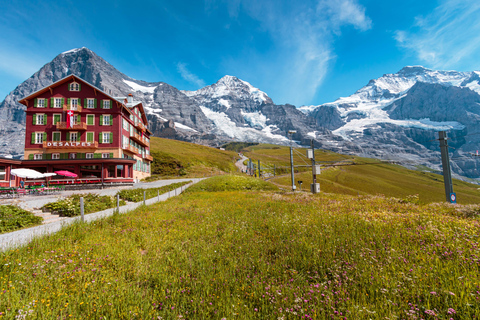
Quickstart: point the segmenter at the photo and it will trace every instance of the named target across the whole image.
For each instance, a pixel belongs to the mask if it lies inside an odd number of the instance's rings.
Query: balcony
[[[136,133],[132,133],[134,134],[130,134],[130,138],[135,141],[141,145],[145,147],[148,147],[149,145],[148,141],[140,135]]]
[[[63,105],[63,111],[73,110],[74,111],[78,112],[82,112],[82,108],[81,106],[77,106],[76,109],[72,109],[71,106],[67,105]]]
[[[67,123],[65,122],[57,122],[56,126],[57,130],[87,130],[87,124],[84,122],[74,124],[69,127],[67,127]]]
[[[78,141],[74,142],[66,141],[44,141],[43,144],[43,148],[48,150],[49,149],[67,149],[71,150],[84,149],[97,149],[98,147],[98,142],[94,142]]]
[[[139,153],[138,149],[134,147],[129,145],[126,145],[122,147],[123,150],[129,152],[130,152],[134,154],[138,154]]]
[[[153,161],[153,157],[150,155],[144,155],[144,157],[146,160]]]
[[[142,122],[136,122],[135,125],[135,127],[141,131],[144,131],[142,132],[146,131],[146,127],[144,126]]]

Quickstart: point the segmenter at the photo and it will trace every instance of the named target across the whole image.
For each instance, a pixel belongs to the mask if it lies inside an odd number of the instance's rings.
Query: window
[[[0,166],[0,180],[6,180],[6,166]]]
[[[77,157],[76,158],[77,154],[75,153],[69,153],[69,159],[76,159]]]
[[[46,135],[46,133],[42,132],[36,132],[35,135],[35,144],[42,144],[44,140],[44,135]]]
[[[46,106],[46,100],[43,98],[38,98],[37,100],[36,98],[36,103],[35,107],[40,108],[45,108]]]
[[[95,107],[96,102],[95,99],[87,98],[86,100],[85,107],[89,109],[94,109]]]
[[[79,141],[78,140],[78,132],[70,132],[70,140],[68,141],[73,142]]]
[[[129,124],[127,120],[125,119],[123,119],[123,129],[127,131],[129,130]]]
[[[87,132],[86,135],[86,141],[89,142],[94,142],[94,132]]]
[[[112,137],[112,133],[110,132],[102,132],[101,134],[102,142],[100,143],[112,143],[111,139]]]
[[[102,115],[102,120],[101,118],[102,123],[101,124],[105,126],[107,126],[112,125],[113,121],[113,116],[111,115]]]
[[[105,109],[110,109],[111,107],[110,100],[103,100],[103,104],[102,108]]]
[[[70,98],[70,110],[78,110],[78,98]]]
[[[39,160],[43,159],[43,154],[34,154],[34,160]]]
[[[94,153],[86,153],[86,158],[89,159],[93,159],[94,157]]]
[[[53,117],[53,125],[55,125],[59,122],[61,122],[61,114],[54,114]]]
[[[102,158],[109,158],[110,156],[110,154],[108,153],[102,153]]]
[[[52,159],[60,159],[60,153],[52,153]]]
[[[80,84],[76,82],[72,82],[69,86],[69,90],[72,91],[80,91]]]
[[[33,124],[36,125],[46,125],[47,123],[46,114],[34,114],[33,117]]]
[[[61,141],[61,132],[57,131],[56,132],[52,132],[52,141]]]
[[[89,114],[85,117],[87,117],[87,125],[95,125],[95,115],[93,114]]]
[[[62,108],[63,106],[63,98],[54,98],[54,108]]]

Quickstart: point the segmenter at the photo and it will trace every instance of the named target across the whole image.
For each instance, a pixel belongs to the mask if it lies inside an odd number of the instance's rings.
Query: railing
[[[98,147],[98,142],[92,142],[78,141],[74,142],[68,141],[44,141],[43,144],[43,148],[48,149],[97,149]]]
[[[145,155],[144,158],[150,161],[153,161],[153,157],[150,155]]]
[[[124,146],[121,148],[125,151],[128,151],[134,153],[134,154],[138,154],[139,153],[138,149],[132,146],[128,145],[129,146]]]
[[[130,138],[134,140],[140,144],[145,147],[148,147],[149,145],[149,144],[146,139],[145,139],[140,135],[136,133],[132,133],[134,134],[130,134]]]
[[[135,124],[135,128],[136,126],[139,130],[143,131],[146,131],[146,127],[144,126],[142,122],[136,122]]]
[[[82,111],[82,107],[81,106],[77,106],[76,109],[71,108],[71,106],[69,105],[63,105],[63,111],[73,110],[74,111],[80,112]]]
[[[56,128],[59,130],[87,130],[87,124],[84,122],[73,124],[69,127],[67,127],[67,123],[65,122],[57,122],[56,124]]]

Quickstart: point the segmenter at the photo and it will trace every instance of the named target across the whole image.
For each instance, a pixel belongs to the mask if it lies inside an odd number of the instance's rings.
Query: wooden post
[[[81,221],[84,222],[85,222],[84,215],[84,198],[82,197],[80,197],[80,205]]]

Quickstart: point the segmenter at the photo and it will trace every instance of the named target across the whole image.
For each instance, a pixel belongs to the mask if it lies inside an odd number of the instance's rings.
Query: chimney
[[[129,93],[127,98],[127,102],[129,103],[133,103],[133,94]]]

